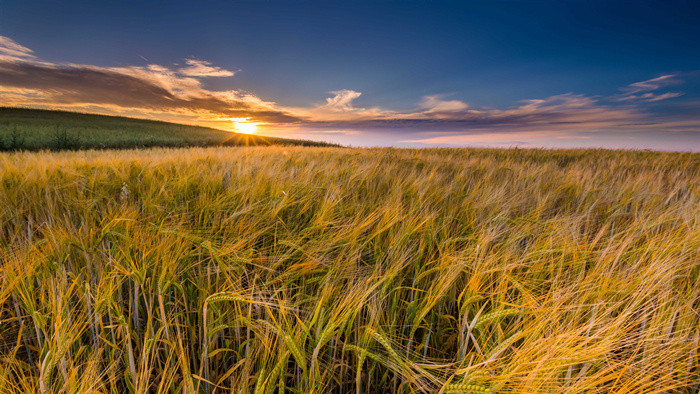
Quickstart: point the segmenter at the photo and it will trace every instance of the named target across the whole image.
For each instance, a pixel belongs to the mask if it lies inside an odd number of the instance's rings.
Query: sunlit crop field
[[[420,392],[618,393],[698,392],[700,381],[700,154],[608,151],[480,150],[414,150],[276,147],[10,153],[0,154],[0,307],[0,392],[203,392],[233,393]]]
[[[210,128],[131,118],[60,111],[4,107],[0,106],[0,151],[46,150],[125,149],[153,147],[201,147],[224,146],[265,146],[274,145],[329,146],[330,144],[320,142],[247,135]]]

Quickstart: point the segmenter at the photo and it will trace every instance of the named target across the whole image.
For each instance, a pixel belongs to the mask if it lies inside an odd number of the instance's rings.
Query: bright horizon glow
[[[232,118],[234,129],[233,131],[244,134],[254,134],[257,130],[257,124],[252,122],[247,122],[248,118]]]

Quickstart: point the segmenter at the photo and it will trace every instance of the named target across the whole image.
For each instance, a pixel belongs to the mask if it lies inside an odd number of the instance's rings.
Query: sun
[[[245,134],[253,134],[257,129],[257,128],[256,124],[247,122],[234,122],[234,126],[237,131],[237,132]]]
[[[233,122],[234,131],[245,134],[254,134],[257,130],[257,124],[252,122],[248,122],[246,118],[234,118],[230,120],[234,121]]]

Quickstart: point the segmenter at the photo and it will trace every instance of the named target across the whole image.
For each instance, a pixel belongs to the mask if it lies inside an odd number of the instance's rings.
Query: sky
[[[696,1],[381,1],[330,0],[318,1],[131,1],[127,0],[79,1],[0,0],[0,106],[46,108],[164,120],[256,134],[334,142],[352,146],[443,147],[463,146],[568,148],[581,147],[700,151],[700,3]]]

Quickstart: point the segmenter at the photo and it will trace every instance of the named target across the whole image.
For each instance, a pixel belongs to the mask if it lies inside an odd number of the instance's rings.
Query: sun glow
[[[229,120],[233,121],[234,131],[239,133],[248,134],[254,134],[257,130],[257,124],[252,122],[248,122],[246,118],[233,118]]]

